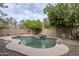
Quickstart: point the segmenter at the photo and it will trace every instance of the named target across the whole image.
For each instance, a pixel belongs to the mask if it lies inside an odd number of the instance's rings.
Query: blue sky
[[[23,19],[38,19],[43,20],[41,19],[47,18],[47,15],[43,13],[43,9],[45,8],[47,4],[45,3],[25,3],[27,4],[22,3],[24,4],[20,3],[17,4],[13,3],[8,4],[10,3],[6,4],[8,5],[8,8],[4,9],[2,9],[4,12],[8,14],[8,17],[12,17],[16,19],[18,22]]]

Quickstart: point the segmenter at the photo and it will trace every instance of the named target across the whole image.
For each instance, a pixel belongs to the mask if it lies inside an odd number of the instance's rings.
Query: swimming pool
[[[28,46],[36,48],[47,48],[54,47],[56,44],[56,38],[50,38],[40,39],[39,37],[33,36],[22,36],[18,37],[15,37],[20,40],[19,44],[21,44],[25,46]]]
[[[47,38],[45,39],[39,39],[39,37],[34,35],[21,35],[19,36],[13,36],[5,37],[6,40],[10,40],[11,42],[6,45],[6,48],[10,50],[18,52],[25,55],[34,56],[56,56],[63,55],[69,51],[69,48],[65,45],[61,43],[58,43],[59,40],[62,40],[56,37],[50,38],[45,37]]]

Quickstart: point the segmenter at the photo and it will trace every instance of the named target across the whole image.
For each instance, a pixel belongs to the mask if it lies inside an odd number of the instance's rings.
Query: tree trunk
[[[63,38],[69,38],[70,34],[71,36],[72,28],[63,28],[59,29],[61,28],[56,28],[57,33],[58,37]]]

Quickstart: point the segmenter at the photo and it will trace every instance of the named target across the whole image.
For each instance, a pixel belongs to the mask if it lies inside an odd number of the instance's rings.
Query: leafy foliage
[[[42,30],[42,24],[40,20],[28,20],[24,22],[24,26],[27,28],[31,29],[37,33],[38,32]]]
[[[8,28],[7,24],[8,26],[8,24],[5,19],[2,18],[8,15],[6,14],[0,9],[0,29],[4,28]],[[0,8],[8,8],[8,6],[3,3],[0,3]]]
[[[0,3],[0,8],[7,8],[9,7],[3,3]],[[0,9],[0,14],[1,16],[0,17],[7,16],[7,14],[6,14]]]
[[[48,18],[50,22],[51,26],[57,27],[60,28],[65,28],[63,27],[68,28],[74,25],[72,24],[75,23],[76,20],[78,23],[79,19],[79,12],[78,14],[79,10],[79,4],[64,4],[60,3],[62,4],[57,4],[53,5],[49,4],[47,6],[44,10],[44,11],[48,16]]]
[[[43,18],[43,24],[44,28],[50,28],[50,25],[49,20],[45,18],[44,20]]]

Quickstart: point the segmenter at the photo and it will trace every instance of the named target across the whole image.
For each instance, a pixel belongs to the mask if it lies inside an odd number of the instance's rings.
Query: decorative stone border
[[[6,45],[6,47],[7,49],[15,51],[21,53],[25,55],[34,56],[57,56],[62,55],[68,52],[69,50],[69,48],[63,44],[56,44],[54,47],[50,48],[41,48],[43,49],[39,48],[35,48],[27,46],[21,45],[18,44],[20,40],[15,40],[11,38],[14,36],[11,36],[7,37],[3,37],[7,40],[11,40],[11,42]],[[27,35],[22,35],[25,36]]]

